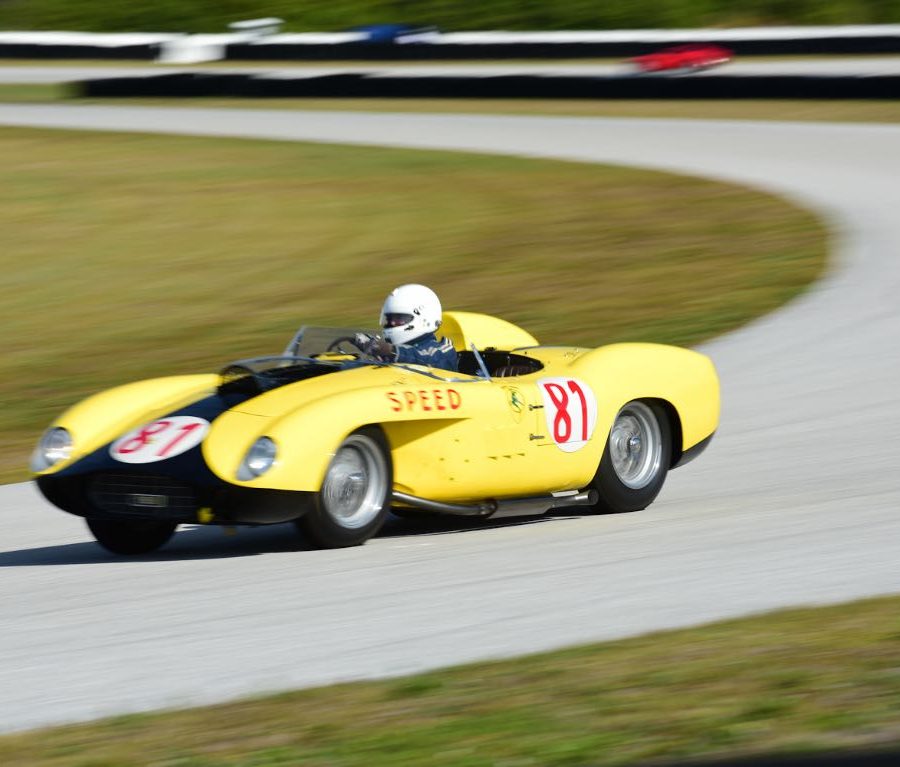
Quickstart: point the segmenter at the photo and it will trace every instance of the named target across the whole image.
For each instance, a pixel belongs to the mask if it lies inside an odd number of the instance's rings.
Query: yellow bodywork
[[[73,437],[73,448],[71,457],[40,474],[52,474],[64,469],[125,433],[201,398],[213,394],[219,382],[219,376],[214,374],[202,374],[149,379],[124,385],[98,393],[78,403],[65,412],[51,425],[65,427]]]
[[[201,448],[208,467],[225,482],[241,486],[282,490],[318,491],[330,461],[346,435],[366,425],[381,427],[391,449],[395,490],[439,501],[460,501],[522,496],[586,487],[597,469],[613,419],[621,407],[634,399],[661,400],[675,416],[673,434],[681,436],[674,448],[678,455],[710,437],[719,424],[719,384],[712,362],[702,354],[674,347],[650,344],[616,344],[593,349],[539,346],[532,336],[508,322],[484,315],[447,312],[442,330],[459,350],[495,348],[539,361],[544,368],[530,374],[490,380],[413,366],[364,367],[328,374],[289,384],[249,399],[219,415],[213,422]],[[75,448],[74,456],[44,473],[54,473],[134,428],[213,393],[220,379],[216,374],[155,379],[113,389],[77,404],[55,423],[72,432]],[[279,448],[275,465],[260,477],[242,483],[236,473],[248,449],[261,436],[269,436]],[[583,421],[557,411],[547,392],[565,392],[573,413],[583,404]],[[562,447],[554,438],[586,428],[595,404],[596,422],[587,438]]]
[[[457,350],[469,350],[473,344],[479,349],[493,348],[509,350],[538,345],[537,339],[517,326],[504,320],[487,315],[468,312],[445,312],[439,333],[449,339]]]

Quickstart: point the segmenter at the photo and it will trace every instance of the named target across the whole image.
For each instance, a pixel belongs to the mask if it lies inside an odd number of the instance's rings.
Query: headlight
[[[246,481],[258,477],[270,469],[275,462],[277,451],[276,443],[270,438],[263,436],[256,441],[247,452],[237,474],[237,478],[242,481]]]
[[[59,462],[68,459],[72,452],[72,437],[66,429],[59,427],[55,427],[46,431],[42,437],[32,457],[30,469],[35,472],[44,471]]]

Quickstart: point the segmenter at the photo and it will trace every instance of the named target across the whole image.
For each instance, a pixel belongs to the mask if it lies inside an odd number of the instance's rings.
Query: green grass
[[[0,103],[32,103],[55,102],[68,97],[69,93],[67,88],[63,84],[25,83],[0,83]]]
[[[135,767],[139,765],[200,767],[300,765],[338,767],[538,765],[549,767],[640,764],[714,758],[884,749],[900,745],[900,596],[833,607],[789,611],[500,662],[477,664],[394,680],[340,685],[190,710],[124,717],[0,738],[0,763],[8,767]]]
[[[900,123],[900,100],[630,100],[426,99],[238,99],[216,98],[192,99],[148,99],[77,99],[73,103],[112,105],[119,104],[154,106],[217,107],[228,108],[430,113],[452,113],[649,118],[805,121],[820,122]]]
[[[654,340],[688,345],[738,326],[792,298],[821,273],[826,253],[826,235],[814,216],[767,195],[724,184],[651,172],[558,162],[456,154],[255,141],[13,129],[0,129],[0,266],[7,278],[0,303],[5,352],[0,357],[0,478],[22,480],[28,453],[43,428],[67,405],[111,385],[156,375],[216,370],[228,360],[279,351],[300,323],[373,324],[386,291],[401,282],[420,281],[436,288],[448,308],[491,312],[525,326],[543,342],[593,345],[622,340]]]

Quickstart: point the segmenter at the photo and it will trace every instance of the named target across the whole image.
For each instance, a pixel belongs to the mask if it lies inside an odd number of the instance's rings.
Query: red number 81
[[[553,440],[558,443],[565,443],[569,441],[572,435],[572,420],[568,410],[569,396],[565,388],[560,384],[553,382],[548,382],[543,384],[556,410],[556,414],[553,423]],[[588,410],[586,398],[583,389],[575,380],[568,380],[566,384],[570,392],[578,396],[581,408],[581,441],[586,441],[588,437]]]
[[[117,452],[127,455],[138,451],[147,446],[150,442],[152,436],[160,434],[168,429],[173,424],[169,421],[165,420],[160,420],[146,426],[136,435],[119,446]]]

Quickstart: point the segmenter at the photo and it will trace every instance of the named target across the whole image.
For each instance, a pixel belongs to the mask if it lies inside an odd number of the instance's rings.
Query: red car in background
[[[732,59],[732,52],[724,47],[710,44],[688,44],[670,47],[651,53],[629,59],[630,63],[637,67],[640,72],[649,73],[670,71],[703,69],[727,63]]]

